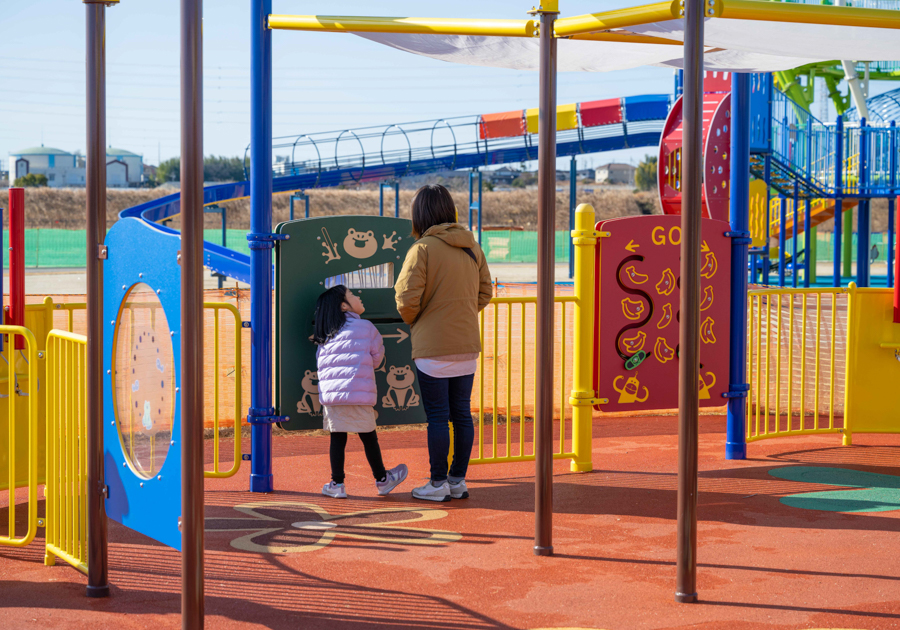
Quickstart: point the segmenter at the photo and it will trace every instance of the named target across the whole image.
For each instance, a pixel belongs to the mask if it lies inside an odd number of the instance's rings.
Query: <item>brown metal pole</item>
[[[557,41],[553,34],[553,26],[558,12],[540,12],[540,92],[539,96],[538,239],[536,326],[536,371],[537,389],[535,393],[535,533],[534,554],[548,556],[553,554],[552,535],[553,500],[552,493],[552,450],[554,355],[553,345],[554,337],[555,232],[556,198],[556,109]]]
[[[87,138],[86,157],[87,325],[87,394],[86,399],[88,468],[87,472],[88,494],[88,582],[86,593],[88,597],[105,597],[109,595],[108,572],[108,536],[105,500],[103,439],[103,267],[102,261],[106,228],[106,122],[105,99],[105,4],[86,1],[86,132]]]
[[[182,627],[186,630],[197,630],[204,627],[204,506],[203,439],[204,400],[203,383],[203,209],[202,32],[202,0],[181,0],[181,241],[182,319],[181,325],[182,371],[181,387],[182,455]]]
[[[677,520],[677,569],[676,602],[697,602],[696,575],[698,442],[699,404],[699,350],[701,219],[703,76],[704,0],[685,0],[684,79],[683,114],[683,172],[682,233],[680,277],[681,300],[679,364],[679,430]]]

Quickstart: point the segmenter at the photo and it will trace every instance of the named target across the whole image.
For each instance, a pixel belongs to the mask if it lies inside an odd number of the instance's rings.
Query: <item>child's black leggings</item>
[[[330,460],[332,472],[332,480],[336,483],[340,484],[344,483],[345,473],[344,475],[345,452],[348,436],[347,432],[332,432],[330,444]],[[363,444],[366,457],[376,481],[384,481],[386,473],[377,437],[376,430],[368,433],[358,433],[359,437]]]

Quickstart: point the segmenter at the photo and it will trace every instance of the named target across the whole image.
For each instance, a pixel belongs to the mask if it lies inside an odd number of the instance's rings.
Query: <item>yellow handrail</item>
[[[536,23],[532,20],[475,19],[356,16],[297,15],[281,15],[273,14],[268,16],[268,28],[274,30],[294,30],[328,32],[368,32],[414,34],[494,36],[505,37],[534,37],[536,33]]]
[[[242,365],[241,342],[242,322],[240,313],[234,305],[228,303],[210,302],[204,302],[204,309],[212,310],[214,317],[214,393],[213,437],[214,458],[212,471],[204,471],[204,478],[225,478],[230,477],[237,473],[240,467],[242,459],[241,449],[242,417],[241,393],[242,383]],[[234,437],[233,464],[229,470],[223,471],[219,470],[219,373],[220,359],[219,346],[219,313],[220,309],[230,313],[234,316],[235,363],[234,368],[235,379],[234,428]]]
[[[47,337],[46,358],[46,487],[45,565],[53,565],[58,557],[87,574],[88,543],[87,496],[87,417],[84,384],[87,372],[86,363],[87,337],[62,330],[51,330]]]
[[[7,339],[4,345],[4,359],[7,363],[9,376],[6,380],[6,394],[8,409],[8,526],[8,536],[0,536],[0,545],[19,547],[27,546],[35,537],[37,526],[38,440],[38,392],[37,375],[38,365],[37,344],[33,333],[28,329],[20,326],[0,325],[0,335],[6,335]],[[16,493],[17,481],[16,458],[17,401],[21,397],[27,397],[28,456],[27,475],[28,498],[27,515],[27,528],[24,536],[16,537]],[[21,355],[27,364],[23,380],[27,379],[30,391],[24,392],[19,385],[20,374],[16,368],[16,337],[22,337],[25,342],[25,354]]]

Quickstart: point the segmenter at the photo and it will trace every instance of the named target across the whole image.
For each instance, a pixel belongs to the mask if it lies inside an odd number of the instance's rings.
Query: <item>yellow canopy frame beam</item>
[[[754,0],[722,0],[723,9],[720,17],[732,19],[814,24],[876,28],[900,29],[900,12],[894,10],[872,9],[849,7],[800,4]]]
[[[555,23],[555,33],[557,37],[567,37],[616,29],[623,29],[634,26],[682,18],[684,14],[680,0],[671,1],[633,7],[629,7],[603,12],[558,19]],[[722,12],[721,0],[704,0],[705,13],[710,17],[716,17]]]
[[[526,37],[531,38],[537,36],[537,23],[533,20],[508,20],[433,18],[369,17],[322,16],[318,15],[297,16],[273,14],[268,16],[268,25],[269,29],[329,32],[369,32],[413,34],[493,36],[510,37]]]

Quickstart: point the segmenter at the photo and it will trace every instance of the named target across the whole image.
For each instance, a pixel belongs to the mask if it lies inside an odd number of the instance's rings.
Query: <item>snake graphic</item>
[[[645,292],[638,289],[633,289],[625,286],[621,279],[621,271],[625,264],[633,261],[642,262],[645,257],[638,255],[632,255],[624,258],[620,263],[616,271],[616,280],[621,290],[629,294],[637,295],[645,299],[649,305],[648,314],[642,321],[625,325],[617,334],[615,342],[616,351],[622,359],[627,361],[630,357],[621,351],[619,343],[621,338],[624,333],[630,330],[642,327],[649,322],[653,314],[653,303],[649,295]]]

